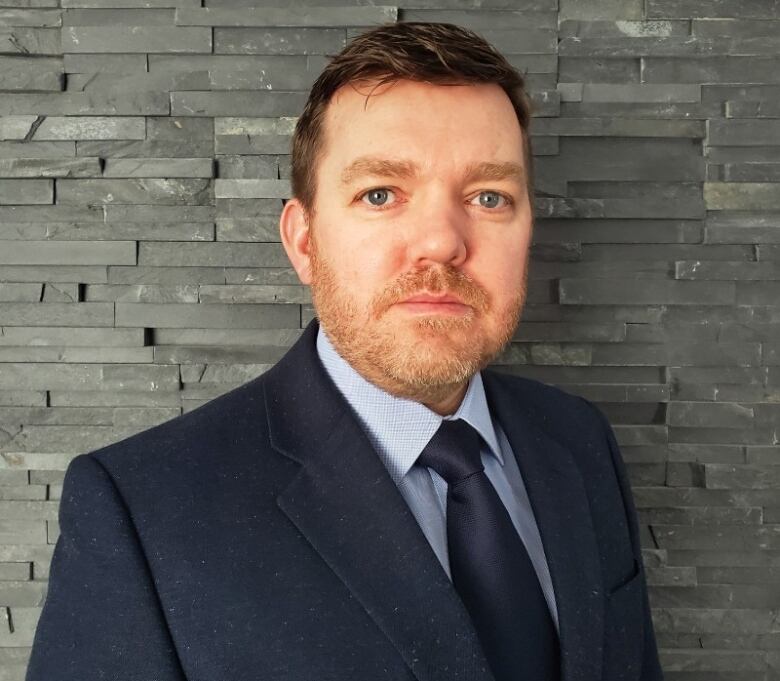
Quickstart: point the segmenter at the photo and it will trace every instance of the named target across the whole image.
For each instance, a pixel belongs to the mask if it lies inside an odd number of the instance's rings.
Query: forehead
[[[350,83],[337,90],[326,109],[324,119],[322,165],[327,166],[333,181],[339,181],[343,169],[362,156],[417,159],[418,166],[432,170],[493,161],[523,163],[522,145],[523,133],[510,99],[501,87],[495,84],[442,85],[405,80],[397,80],[377,87],[376,83]]]

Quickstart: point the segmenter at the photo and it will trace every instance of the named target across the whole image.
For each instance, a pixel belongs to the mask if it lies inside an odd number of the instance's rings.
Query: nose
[[[453,198],[442,191],[434,196],[434,192],[429,192],[427,198],[421,201],[409,215],[408,256],[412,267],[423,269],[434,264],[449,264],[457,267],[466,259],[468,251],[466,238],[467,218],[464,206],[459,204],[457,199]]]

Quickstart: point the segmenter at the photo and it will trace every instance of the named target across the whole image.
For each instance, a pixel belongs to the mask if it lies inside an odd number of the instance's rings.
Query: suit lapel
[[[515,393],[509,378],[488,369],[482,375],[489,407],[507,436],[518,463],[540,533],[551,576],[559,617],[563,681],[597,681],[601,678],[604,602],[600,562],[595,531],[592,525],[589,504],[583,481],[571,452],[539,426],[541,415],[535,417],[528,397]]]
[[[346,402],[321,365],[315,348],[317,325],[314,320],[288,354],[267,374],[266,395],[272,446],[302,465],[298,474],[276,500],[279,506],[347,587],[393,644],[420,681],[493,681],[470,618],[407,505]]]

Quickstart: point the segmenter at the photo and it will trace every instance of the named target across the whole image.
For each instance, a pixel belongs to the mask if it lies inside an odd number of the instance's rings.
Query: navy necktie
[[[481,438],[478,432],[462,419],[444,420],[416,462],[434,470],[448,483],[446,516],[448,551],[453,584],[470,615],[496,681],[560,681],[560,657],[557,632],[533,565],[504,505],[484,471],[480,455]]]

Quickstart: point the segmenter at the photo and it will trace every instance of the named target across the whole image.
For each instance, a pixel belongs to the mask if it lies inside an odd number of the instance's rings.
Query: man
[[[532,227],[528,104],[519,73],[474,33],[448,24],[404,23],[378,27],[358,38],[331,62],[313,88],[293,139],[293,195],[279,218],[282,243],[303,284],[310,285],[317,318],[271,371],[177,419],[74,460],[66,472],[49,592],[36,635],[27,681],[105,679],[322,681],[326,679],[596,681],[661,679],[641,557],[636,514],[618,447],[604,415],[588,401],[545,384],[485,369],[512,337],[524,300]]]

